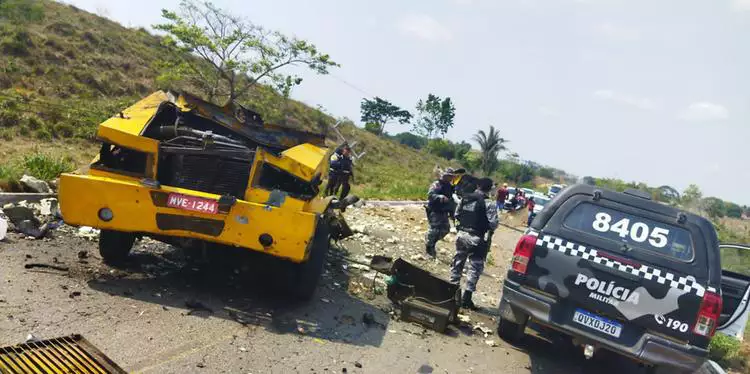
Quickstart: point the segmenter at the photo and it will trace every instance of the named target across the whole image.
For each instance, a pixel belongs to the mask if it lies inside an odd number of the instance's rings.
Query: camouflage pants
[[[426,234],[426,249],[428,253],[433,254],[435,253],[435,247],[437,242],[445,237],[450,231],[450,224],[446,214],[444,219],[433,219],[431,216],[429,229]]]
[[[459,231],[456,241],[456,252],[451,266],[450,283],[459,285],[467,258],[469,261],[469,270],[466,285],[466,290],[472,292],[476,291],[476,286],[480,276],[483,272],[488,250],[487,242],[482,238],[463,231]]]

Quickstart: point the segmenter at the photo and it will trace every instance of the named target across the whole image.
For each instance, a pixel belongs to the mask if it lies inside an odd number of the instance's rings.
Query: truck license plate
[[[214,200],[174,193],[170,193],[168,196],[167,206],[169,207],[192,211],[204,213],[214,214],[218,213],[218,202]]]
[[[619,323],[599,316],[581,309],[576,309],[572,320],[577,323],[614,337],[620,337],[622,329],[622,325]]]

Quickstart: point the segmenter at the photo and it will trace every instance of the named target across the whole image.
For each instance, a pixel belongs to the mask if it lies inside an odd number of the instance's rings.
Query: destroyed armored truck
[[[100,228],[99,251],[105,262],[115,265],[125,261],[136,239],[147,236],[182,247],[218,250],[228,246],[257,251],[286,260],[291,272],[284,281],[290,281],[292,294],[304,300],[312,296],[323,268],[331,236],[343,235],[339,229],[347,226],[333,208],[338,202],[318,197],[319,187],[328,169],[328,152],[323,135],[266,124],[258,114],[236,104],[219,107],[188,94],[157,91],[100,124],[96,136],[102,144],[99,154],[93,161],[85,174],[63,174],[60,180],[59,197],[62,214],[67,224]]]

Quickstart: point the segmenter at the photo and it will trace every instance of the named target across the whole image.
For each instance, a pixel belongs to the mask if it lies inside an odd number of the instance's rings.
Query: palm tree
[[[498,154],[502,151],[507,150],[505,144],[507,140],[501,137],[498,131],[492,126],[490,126],[489,132],[485,133],[483,130],[479,130],[472,138],[479,145],[481,153],[481,170],[487,175],[489,175],[498,168]]]

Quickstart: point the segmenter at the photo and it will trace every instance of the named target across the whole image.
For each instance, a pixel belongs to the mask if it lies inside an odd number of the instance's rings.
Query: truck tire
[[[116,266],[124,263],[135,241],[135,235],[131,233],[107,230],[101,230],[99,238],[99,252],[105,263]]]
[[[293,264],[292,269],[292,281],[290,292],[293,297],[299,301],[308,301],[312,298],[314,294],[323,271],[330,245],[330,229],[326,221],[320,220],[317,226],[310,251],[310,254],[307,261],[299,264]]]
[[[509,343],[515,343],[519,342],[525,336],[525,331],[526,323],[521,324],[513,322],[504,318],[500,317],[497,330],[499,336],[504,340]]]

